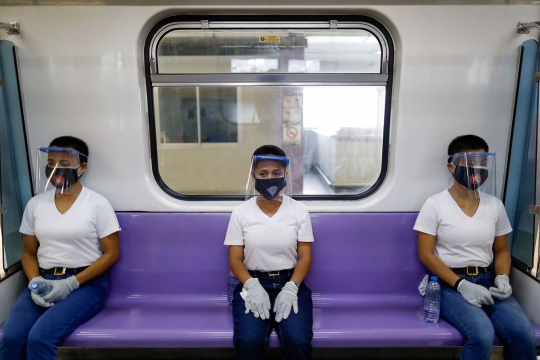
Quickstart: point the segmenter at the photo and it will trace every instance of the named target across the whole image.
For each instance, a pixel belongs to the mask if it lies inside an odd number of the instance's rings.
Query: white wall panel
[[[16,301],[19,296],[26,286],[28,281],[23,271],[19,271],[8,278],[4,280],[0,283],[0,304],[3,304],[0,307],[0,324],[4,323],[8,315],[10,310]]]
[[[540,299],[540,283],[539,283],[519,270],[513,268],[511,274],[511,283],[513,287],[513,295],[523,308],[529,318],[536,324],[540,324],[540,308],[538,305],[538,299]]]
[[[511,118],[518,47],[523,41],[538,35],[534,30],[528,35],[516,35],[516,23],[521,20],[537,20],[533,14],[540,14],[538,5],[471,6],[342,6],[309,8],[294,5],[276,8],[259,6],[255,9],[228,6],[223,9],[207,1],[200,0],[198,7],[172,8],[148,6],[60,7],[1,7],[2,21],[20,21],[22,34],[14,37],[0,31],[0,39],[8,39],[18,45],[30,142],[33,149],[47,144],[53,137],[68,134],[83,137],[90,145],[90,169],[83,179],[84,184],[107,197],[117,211],[230,211],[236,202],[184,202],[169,197],[157,185],[151,172],[149,153],[145,82],[143,73],[142,46],[147,33],[154,24],[167,15],[178,13],[332,13],[369,14],[383,22],[394,35],[397,53],[391,135],[389,176],[379,191],[368,199],[352,202],[313,202],[307,204],[311,211],[418,211],[427,197],[445,188],[450,182],[446,169],[446,147],[451,139],[459,134],[473,133],[484,137],[493,151],[499,153],[497,174],[500,193]]]

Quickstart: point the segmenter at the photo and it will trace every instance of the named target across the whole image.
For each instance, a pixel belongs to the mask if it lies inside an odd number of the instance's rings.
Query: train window
[[[26,133],[23,113],[23,104],[20,96],[21,92],[18,76],[17,52],[13,43],[5,40],[0,40],[0,81],[0,104],[0,248],[2,252],[0,259],[0,279],[19,269],[22,252],[23,237],[19,230],[25,206],[32,196],[32,189],[26,138]]]
[[[352,17],[327,19],[303,17],[301,22],[290,18],[260,19],[256,17],[212,18],[194,21],[193,17],[173,17],[163,21],[152,30],[146,41],[145,52],[153,172],[160,186],[172,196],[185,199],[240,199],[244,192],[252,151],[264,144],[274,144],[283,148],[291,159],[294,197],[302,199],[359,199],[375,192],[386,176],[393,60],[393,45],[388,32],[376,21],[363,17]]]

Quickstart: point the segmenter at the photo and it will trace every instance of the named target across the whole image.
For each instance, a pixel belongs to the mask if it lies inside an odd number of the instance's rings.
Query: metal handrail
[[[20,34],[20,26],[18,22],[4,23],[0,22],[0,29],[7,29],[7,33],[10,35],[16,35]]]
[[[517,24],[517,33],[522,34],[526,34],[530,33],[530,28],[535,28],[540,30],[540,21],[536,22],[523,21],[519,21]]]

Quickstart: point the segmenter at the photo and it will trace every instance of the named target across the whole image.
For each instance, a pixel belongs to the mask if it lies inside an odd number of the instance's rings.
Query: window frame
[[[144,66],[146,85],[151,164],[153,176],[162,190],[170,196],[179,200],[198,201],[235,201],[244,200],[244,195],[187,195],[176,192],[167,186],[159,172],[158,148],[154,102],[154,86],[177,86],[180,82],[181,86],[242,86],[246,85],[257,86],[305,86],[312,85],[335,86],[368,85],[385,87],[385,109],[383,125],[381,170],[377,179],[371,187],[365,191],[357,194],[309,195],[292,195],[295,200],[319,200],[328,201],[359,200],[369,197],[379,189],[386,178],[388,169],[391,105],[393,90],[394,56],[394,43],[391,34],[381,23],[370,17],[359,15],[292,16],[290,15],[274,16],[242,15],[180,15],[166,18],[157,23],[148,34],[144,47]],[[377,39],[381,47],[381,64],[380,73],[249,73],[186,74],[157,74],[158,67],[156,54],[159,43],[167,33],[175,30],[216,29],[332,29],[334,24],[339,29],[361,29],[372,33]],[[239,136],[238,142],[231,144],[227,143],[219,144],[229,146],[242,143]]]

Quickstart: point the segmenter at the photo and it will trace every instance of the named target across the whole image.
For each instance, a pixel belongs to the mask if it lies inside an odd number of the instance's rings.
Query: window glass
[[[228,199],[244,195],[252,154],[257,147],[272,143],[282,148],[291,159],[292,194],[307,199],[361,198],[373,192],[382,182],[386,171],[391,83],[393,49],[385,31],[373,22],[309,21],[302,22],[240,21],[236,16],[234,22],[178,21],[173,18],[155,27],[147,38],[145,58],[154,175],[160,186],[172,196],[190,199]]]
[[[201,143],[234,143],[238,142],[237,95],[237,89],[233,87],[162,87],[155,89],[155,100],[158,111],[159,139],[160,144]]]
[[[23,115],[20,96],[20,92],[14,48],[14,44],[3,39],[0,43],[0,79],[4,80],[0,82],[0,203],[3,207],[0,212],[0,246],[3,250],[2,258],[0,264],[0,279],[4,270],[20,262],[22,251],[22,236],[19,229],[24,208],[32,195],[30,176],[26,145]]]
[[[256,148],[264,144],[274,144],[282,147],[292,159],[293,193],[299,195],[357,194],[371,188],[381,172],[385,93],[385,86],[350,86],[344,87],[324,86],[288,87],[266,86],[244,86],[235,88],[227,87],[174,87],[156,88],[156,100],[159,104],[159,115],[157,121],[160,125],[158,144],[159,171],[164,182],[175,192],[192,195],[244,195],[251,155]],[[197,141],[197,112],[201,112],[200,131],[201,142]],[[213,143],[234,143],[233,147],[207,147]],[[199,92],[199,110],[194,97]]]
[[[240,72],[255,73],[275,72],[280,73],[379,73],[381,68],[381,47],[376,37],[370,32],[358,29],[336,30],[312,30],[296,29],[290,30],[270,29],[248,30],[175,30],[168,33],[159,42],[157,54],[159,73],[236,73]]]

